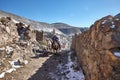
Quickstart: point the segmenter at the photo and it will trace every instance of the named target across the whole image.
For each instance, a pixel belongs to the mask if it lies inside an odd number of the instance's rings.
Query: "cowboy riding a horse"
[[[61,49],[60,42],[59,43],[59,39],[55,34],[52,38],[52,48],[54,52],[55,50],[57,54],[57,51]]]

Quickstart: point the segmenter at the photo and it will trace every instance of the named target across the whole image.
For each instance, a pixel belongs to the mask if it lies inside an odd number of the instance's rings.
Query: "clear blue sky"
[[[79,27],[89,27],[97,20],[105,16],[109,15],[113,15],[113,16],[119,13],[120,13],[120,0],[0,0],[0,10],[2,10],[19,15],[20,16],[34,20],[42,22],[52,23],[59,22],[63,22],[68,24],[71,25]]]

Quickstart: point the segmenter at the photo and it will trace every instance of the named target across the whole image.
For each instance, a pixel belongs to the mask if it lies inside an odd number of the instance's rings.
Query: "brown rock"
[[[71,48],[75,50],[77,53],[78,58],[84,72],[86,80],[120,80],[120,63],[120,58],[114,55],[115,52],[120,52],[120,21],[116,20],[115,19],[115,18],[111,16],[107,16],[95,22],[94,25],[92,25],[88,31],[84,32],[83,33],[79,35],[75,35],[73,38],[72,42],[72,46]]]

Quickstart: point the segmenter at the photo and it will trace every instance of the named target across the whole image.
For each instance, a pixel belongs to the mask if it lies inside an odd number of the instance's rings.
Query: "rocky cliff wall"
[[[15,24],[14,20],[9,17],[3,17],[1,18],[0,19],[0,75],[5,72],[7,71],[5,70],[9,70],[12,66],[10,63],[10,61],[15,61],[20,64],[18,64],[16,65],[26,64],[26,61],[29,61],[30,57],[36,54],[33,51],[33,49],[39,49],[40,45],[36,40],[37,34],[36,36],[36,31],[31,28],[33,27],[29,26],[29,28],[24,35],[25,35],[25,40],[20,40],[20,36],[18,34],[18,29],[17,31],[19,23],[20,22],[16,23]],[[25,29],[28,25],[26,25],[23,23],[20,24],[24,24]],[[1,75],[0,77],[1,79]]]
[[[72,42],[72,46],[71,48],[75,50],[79,59],[80,64],[82,67],[83,71],[85,75],[86,80],[120,80],[120,19],[116,17],[108,16],[105,17],[95,22],[94,25],[91,26],[89,30],[82,33],[83,34],[75,35],[73,38]]]

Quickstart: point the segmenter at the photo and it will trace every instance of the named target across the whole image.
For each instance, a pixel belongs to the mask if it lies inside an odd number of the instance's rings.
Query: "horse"
[[[57,53],[60,48],[58,42],[54,40],[52,43],[52,49],[54,53]]]

